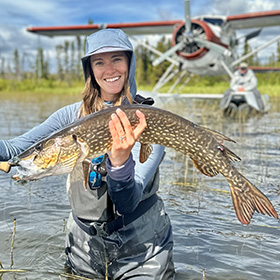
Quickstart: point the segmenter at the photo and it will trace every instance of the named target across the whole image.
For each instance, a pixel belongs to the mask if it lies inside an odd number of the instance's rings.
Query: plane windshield
[[[222,26],[223,22],[224,23],[223,19],[217,18],[203,18],[204,21],[209,23],[213,25]]]

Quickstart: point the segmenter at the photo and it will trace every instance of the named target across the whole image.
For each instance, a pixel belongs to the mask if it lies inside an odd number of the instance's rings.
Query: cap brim
[[[82,60],[89,57],[90,56],[96,54],[106,53],[110,52],[125,51],[130,51],[132,50],[123,49],[125,48],[113,47],[103,47],[93,52],[88,54],[83,57],[82,56]]]
[[[113,47],[104,47],[102,48],[101,48],[92,53],[93,54],[105,53],[110,52],[124,51],[128,51],[127,50],[123,48]]]

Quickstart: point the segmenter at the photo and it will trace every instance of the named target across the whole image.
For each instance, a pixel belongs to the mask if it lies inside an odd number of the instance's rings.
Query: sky
[[[184,19],[184,0],[122,0],[36,0],[0,0],[0,58],[5,58],[6,63],[12,63],[13,53],[16,48],[20,55],[25,54],[32,60],[36,55],[36,50],[39,46],[43,46],[47,56],[51,61],[55,56],[55,46],[61,43],[66,39],[73,39],[69,37],[59,37],[51,38],[32,34],[26,31],[27,27],[52,26],[61,26],[87,24],[89,19],[96,23],[116,23],[153,21],[179,19]],[[280,0],[191,0],[191,16],[206,15],[222,15],[224,16],[244,13],[273,10],[280,10]],[[261,34],[258,38],[250,39],[250,44],[254,48],[280,34],[280,26],[264,28]],[[276,43],[274,45],[261,52],[260,56],[266,57],[276,50]],[[149,37],[151,41],[159,37]]]

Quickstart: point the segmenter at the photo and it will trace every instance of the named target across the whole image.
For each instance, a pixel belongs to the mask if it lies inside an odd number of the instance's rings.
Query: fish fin
[[[241,161],[241,158],[239,157],[233,152],[229,149],[227,147],[223,146],[222,148],[224,153],[229,160],[233,162]]]
[[[205,163],[198,162],[194,160],[191,158],[194,165],[200,172],[207,176],[212,177],[216,176],[219,172],[214,168],[213,167],[213,166],[205,164]]]
[[[83,171],[84,177],[84,188],[87,189],[88,183],[89,170],[91,161],[87,159],[87,155],[88,155],[90,149],[86,142],[82,139],[73,134],[72,136],[75,141],[80,145],[80,153],[79,157],[76,162],[76,165],[78,162],[82,162]]]
[[[139,155],[139,159],[140,163],[144,163],[148,158],[152,152],[153,150],[153,148],[151,144],[150,143],[146,144],[141,143],[141,146]]]
[[[234,177],[238,176],[238,180],[227,179],[229,183],[231,191],[232,199],[236,214],[237,217],[242,224],[248,225],[250,222],[253,215],[255,211],[264,215],[268,215],[278,219],[278,215],[271,202],[263,193],[244,177],[240,173],[236,171],[237,172]]]
[[[201,128],[210,133],[211,133],[216,140],[221,143],[224,141],[228,141],[236,143],[236,141],[226,136],[221,133],[211,129],[204,127]]]
[[[75,135],[71,136],[74,138],[76,142],[80,145],[81,151],[80,157],[83,157],[84,159],[86,158],[88,154],[90,149],[86,142],[82,139],[78,137]]]
[[[84,180],[84,188],[87,189],[89,176],[90,170],[91,161],[86,159],[86,161],[85,159],[82,163],[83,170]]]

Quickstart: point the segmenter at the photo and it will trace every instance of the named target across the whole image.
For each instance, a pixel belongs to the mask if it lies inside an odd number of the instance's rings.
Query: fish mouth
[[[35,173],[30,170],[19,165],[16,169],[16,174],[12,175],[12,179],[16,181],[22,182],[27,181],[33,181],[39,179],[39,178],[40,177],[33,174]]]
[[[12,174],[12,179],[18,182],[34,181],[48,176],[55,175],[60,175],[69,173],[73,170],[72,169],[71,167],[60,164],[51,167],[43,168],[34,164],[32,159],[27,159],[29,160],[25,160],[19,161],[16,165],[15,163],[16,168],[16,172],[13,176]]]
[[[16,181],[27,181],[36,180],[40,178],[40,169],[37,168],[33,163],[33,157],[26,159],[23,160],[17,157],[13,157],[9,162],[11,165],[16,167],[16,174],[12,175],[12,179],[13,179]]]

